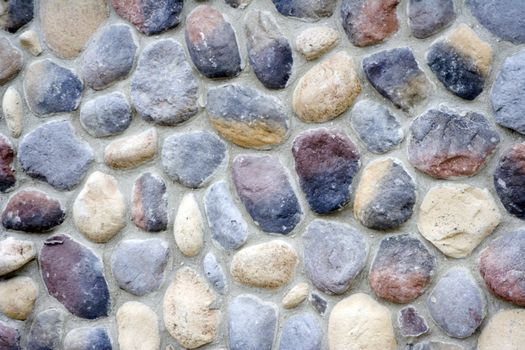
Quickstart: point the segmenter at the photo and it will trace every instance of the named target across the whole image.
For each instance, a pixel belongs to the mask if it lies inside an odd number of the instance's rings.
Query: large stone
[[[338,31],[330,27],[324,26],[318,26],[312,27],[306,29],[297,35],[295,42],[296,49],[308,60],[314,60],[330,50],[338,44],[340,37]]]
[[[8,237],[0,242],[0,276],[8,274],[19,269],[36,257],[36,250],[34,242],[23,240],[19,240],[12,237]]]
[[[12,327],[7,324],[0,321],[0,344],[3,350],[22,350],[20,343],[20,333],[17,329]]]
[[[336,6],[336,0],[272,0],[278,12],[285,16],[303,18],[307,20],[318,20],[324,17],[331,17]]]
[[[456,17],[453,0],[410,0],[408,4],[408,9],[409,25],[412,35],[417,38],[423,39],[429,37],[442,30],[453,22]]]
[[[303,313],[294,315],[287,319],[283,326],[279,346],[279,350],[295,350],[299,349],[304,350],[321,350],[322,348],[323,331],[316,318],[311,313]]]
[[[18,150],[18,159],[21,167],[25,173],[34,178],[45,181],[55,188],[61,190],[70,190],[77,186],[82,180],[86,174],[93,160],[93,152],[89,145],[80,139],[75,135],[73,127],[71,123],[67,121],[53,121],[41,125],[29,133],[25,135],[20,144]]]
[[[220,12],[213,7],[208,5],[200,5],[191,11],[186,20],[185,39],[189,54],[197,70],[203,75],[209,78],[227,78],[236,76],[242,71],[241,59],[235,33],[232,26],[224,17]]]
[[[201,250],[204,244],[204,224],[202,215],[194,195],[190,192],[183,197],[180,203],[174,222],[174,226],[173,228],[175,241],[180,251],[186,256],[192,257],[198,254]]]
[[[92,250],[74,240],[69,235],[58,234],[52,236],[45,241],[40,253],[39,261],[43,279],[49,294],[55,298],[70,312],[76,316],[87,319],[94,319],[107,316],[110,310],[110,297],[107,283],[104,276],[102,260],[92,252]]]
[[[203,260],[202,265],[205,276],[214,289],[221,294],[225,294],[227,287],[227,280],[223,270],[221,266],[217,260],[216,256],[210,251],[205,256]]]
[[[127,169],[136,167],[145,163],[155,156],[157,152],[157,132],[155,128],[149,128],[142,132],[135,134],[122,137],[114,141],[107,145],[104,151],[104,162],[112,168],[121,169]]]
[[[276,98],[263,94],[258,91],[247,86],[232,84],[208,89],[206,109],[210,121],[214,128],[226,139],[242,147],[260,149],[267,149],[280,144],[286,139],[289,127],[289,118],[281,102]]]
[[[10,191],[14,187],[16,183],[15,170],[13,165],[15,154],[11,141],[7,137],[0,133],[0,192],[4,193]]]
[[[420,240],[408,234],[402,234],[400,235],[390,236],[382,240],[372,263],[368,278],[371,289],[379,296],[389,301],[397,303],[408,303],[423,294],[431,282],[435,272],[436,266],[436,259]]]
[[[317,123],[325,122],[335,118],[347,110],[353,103],[361,91],[361,84],[357,74],[355,71],[352,59],[346,52],[340,51],[332,55],[328,58],[312,67],[299,81],[294,89],[292,105],[294,111],[300,119],[306,122]],[[320,80],[324,84],[319,84]]]
[[[344,132],[333,129],[320,128],[305,131],[298,135],[293,144],[292,151],[295,162],[295,168],[299,178],[300,185],[312,210],[320,214],[326,214],[342,208],[349,202],[352,189],[352,181],[360,166],[360,156],[357,148]]]
[[[19,72],[22,68],[23,64],[23,59],[22,52],[10,43],[8,39],[4,37],[0,37],[0,85],[4,84],[15,77]]]
[[[425,319],[419,313],[415,307],[411,306],[408,306],[402,309],[401,309],[398,315],[398,322],[401,334],[404,337],[417,337],[422,335],[428,332],[429,328],[427,324]]]
[[[157,314],[149,307],[139,302],[134,301],[130,301],[123,304],[118,310],[116,314],[116,319],[118,330],[118,342],[120,350],[156,350],[160,349],[160,334]]]
[[[24,114],[22,97],[15,86],[11,86],[6,89],[2,101],[2,112],[8,129],[10,133],[11,137],[18,138],[22,133]]]
[[[183,8],[183,0],[112,0],[111,3],[116,13],[120,16],[133,24],[138,30],[147,35],[154,35],[175,27],[181,22],[180,16]]]
[[[450,184],[432,187],[425,196],[421,204],[417,225],[420,233],[443,253],[448,256],[456,258],[463,258],[469,256],[474,249],[489,235],[490,235],[500,222],[501,215],[495,202],[488,190],[462,184]]]
[[[64,350],[112,350],[111,340],[106,329],[102,327],[82,327],[73,329],[67,333],[63,343]]]
[[[396,350],[396,341],[392,324],[390,311],[386,308],[367,295],[362,293],[358,293],[344,299],[335,305],[331,312],[328,324],[328,332],[329,350]]]
[[[175,278],[166,291],[163,303],[164,322],[167,329],[171,336],[177,340],[179,344],[185,348],[192,349],[197,348],[214,341],[217,336],[220,318],[220,312],[213,306],[216,296],[209,288],[205,280],[195,271],[187,267],[183,267],[177,271]]]
[[[65,316],[63,312],[57,309],[48,309],[37,314],[32,323],[29,332],[27,336],[26,345],[27,350],[59,349],[61,344],[61,340],[64,328],[64,324]]]
[[[287,234],[292,231],[302,218],[302,211],[299,203],[286,172],[279,159],[275,156],[238,155],[234,160],[232,166],[232,178],[238,194],[246,209],[254,221],[263,231],[283,234]]]
[[[509,213],[523,220],[525,219],[525,143],[519,143],[504,152],[499,161],[494,172],[493,180],[496,191],[502,204]]]
[[[132,120],[131,112],[131,108],[124,94],[120,92],[115,92],[104,95],[98,96],[83,103],[80,109],[80,122],[83,128],[93,137],[103,137],[112,136],[124,132],[129,126]]]
[[[16,277],[0,282],[0,312],[10,318],[18,320],[26,320],[31,313],[38,295],[38,286],[31,278],[23,276],[24,277]]]
[[[131,213],[134,224],[143,230],[150,232],[157,232],[166,230],[168,222],[168,201],[165,182],[160,176],[150,172],[145,172],[136,181],[133,188],[132,207]]]
[[[475,175],[485,164],[496,148],[500,141],[499,135],[484,116],[475,112],[469,112],[461,114],[442,106],[440,109],[430,109],[412,122],[410,130],[411,134],[408,147],[408,160],[417,169],[435,178],[444,179],[453,177],[470,176]]]
[[[197,101],[198,97],[198,84],[185,57],[184,50],[178,42],[172,39],[162,39],[146,45],[140,56],[136,70],[132,77],[131,84],[131,96],[132,102],[139,115],[145,120],[160,125],[174,126],[183,122],[195,115],[198,111]]]
[[[479,336],[477,345],[479,350],[494,350],[492,349],[518,350],[522,348],[525,341],[525,334],[523,330],[525,327],[525,310],[519,309],[515,309],[513,310],[502,310],[496,313],[489,321]]]
[[[296,307],[304,301],[308,296],[309,291],[309,287],[307,283],[303,282],[298,284],[289,290],[284,296],[282,300],[282,304],[285,309],[291,309]]]
[[[353,281],[364,267],[367,259],[368,251],[367,244],[363,236],[348,225],[317,219],[312,222],[308,227],[306,233],[302,236],[304,244],[304,263],[307,276],[318,289],[330,294],[341,294],[345,292]]]
[[[0,28],[1,28],[11,33],[15,33],[22,27],[31,21],[32,21],[34,14],[34,0],[5,0],[3,4],[4,8],[0,16]]]
[[[362,174],[354,198],[354,206],[353,208],[355,217],[366,227],[379,230],[392,229],[398,227],[410,219],[416,199],[416,186],[414,180],[405,169],[401,162],[396,159],[390,158],[376,160],[367,165]]]

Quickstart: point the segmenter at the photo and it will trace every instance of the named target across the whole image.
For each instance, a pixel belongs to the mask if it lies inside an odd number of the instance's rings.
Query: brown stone
[[[8,138],[1,134],[0,135],[0,192],[4,193],[10,190],[15,185],[16,181],[15,174],[15,170],[13,167],[14,155],[14,151],[11,143]]]
[[[22,69],[23,59],[21,51],[11,44],[8,39],[2,37],[0,40],[0,85],[4,84],[16,76],[21,69]]]

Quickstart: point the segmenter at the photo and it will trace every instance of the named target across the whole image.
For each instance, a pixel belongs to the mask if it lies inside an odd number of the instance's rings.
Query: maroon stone
[[[16,181],[15,176],[15,171],[12,164],[14,159],[14,151],[11,143],[8,138],[1,134],[0,135],[0,192],[4,193],[11,189],[15,185]]]
[[[411,306],[407,306],[399,311],[398,320],[400,331],[403,337],[417,337],[428,332],[429,328],[425,320],[419,313],[415,307]]]
[[[20,335],[17,329],[13,328],[2,322],[0,322],[0,350],[17,350],[21,349],[20,344]]]

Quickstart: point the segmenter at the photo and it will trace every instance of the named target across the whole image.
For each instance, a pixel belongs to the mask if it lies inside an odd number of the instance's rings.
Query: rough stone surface
[[[408,9],[409,25],[412,35],[417,38],[423,39],[431,36],[442,30],[453,22],[456,17],[453,0],[410,0],[408,4]]]
[[[462,267],[455,267],[450,269],[443,275],[429,295],[426,304],[431,316],[436,324],[448,335],[455,338],[466,338],[473,334],[480,325],[486,314],[486,302],[484,294],[479,288],[469,271]]]
[[[241,59],[235,33],[232,26],[224,17],[220,12],[213,7],[208,5],[200,5],[191,11],[186,20],[185,39],[189,54],[195,66],[200,73],[206,77],[211,78],[227,78],[236,76],[242,71]]]
[[[111,340],[106,329],[102,327],[82,327],[80,328],[76,328],[68,332],[63,342],[64,350],[112,350]]]
[[[521,219],[525,219],[525,169],[525,143],[519,143],[504,152],[499,161],[494,172],[493,179],[495,188],[501,202],[507,211],[511,214]]]
[[[163,179],[159,175],[149,172],[145,172],[136,181],[133,188],[132,207],[131,211],[132,219],[135,225],[143,230],[150,232],[156,232],[166,230],[168,222],[168,202],[166,190],[166,185]]]
[[[292,231],[302,218],[302,211],[299,203],[286,172],[279,159],[274,156],[239,155],[234,160],[232,166],[232,177],[237,192],[247,211],[255,222],[263,231],[283,234],[287,234]]]
[[[32,21],[33,17],[34,7],[34,0],[7,0],[3,2],[4,10],[0,16],[0,27],[8,32],[12,33],[16,33],[19,29],[28,23]]]
[[[368,248],[363,236],[348,225],[334,222],[316,219],[308,227],[306,233],[302,236],[304,244],[304,263],[307,276],[318,289],[330,294],[342,294],[348,289],[351,283],[358,275],[365,265],[368,253]]]
[[[144,47],[131,81],[131,96],[132,102],[139,115],[145,120],[159,125],[172,126],[182,123],[195,115],[198,111],[197,101],[198,97],[198,84],[185,57],[184,50],[178,42],[172,39],[164,39],[155,41]]]
[[[2,112],[8,129],[10,133],[11,137],[18,138],[22,132],[24,115],[22,98],[19,92],[14,86],[10,86],[5,92],[2,101]]]
[[[16,239],[12,237],[9,237],[0,241],[0,277],[19,269],[36,257],[36,248],[34,243],[30,241]]]
[[[84,129],[93,137],[104,137],[116,135],[125,131],[129,126],[132,120],[131,112],[131,108],[124,94],[120,92],[115,92],[98,96],[83,103],[80,109],[80,122]]]
[[[443,253],[448,256],[456,258],[468,257],[474,249],[489,235],[490,235],[500,222],[501,215],[495,202],[488,190],[462,184],[449,184],[434,187],[428,191],[424,198],[419,211],[418,226],[420,233]]]
[[[49,294],[58,300],[70,312],[76,316],[87,319],[94,319],[108,315],[110,306],[110,297],[107,283],[103,271],[103,265],[101,259],[93,253],[90,249],[74,240],[69,235],[58,234],[52,236],[45,241],[39,259],[43,279]]]
[[[518,44],[525,43],[525,3],[519,0],[467,0],[466,3],[472,13],[484,27],[502,39]]]
[[[36,31],[32,30],[27,30],[19,36],[19,41],[21,46],[34,56],[40,55],[43,51],[42,44],[41,44],[39,35]]]
[[[10,318],[18,320],[26,320],[32,311],[36,300],[38,296],[38,286],[31,278],[23,276],[25,277],[16,277],[0,282],[0,311],[5,315]]]
[[[399,311],[398,318],[398,322],[401,334],[404,337],[417,337],[426,333],[430,330],[427,324],[425,319],[419,313],[415,307],[411,306],[407,306]]]
[[[104,150],[104,162],[111,167],[118,169],[127,169],[139,166],[153,158],[157,151],[157,132],[155,128],[151,128],[139,133],[122,137],[110,143]]]
[[[390,158],[376,160],[368,164],[361,175],[360,181],[355,193],[354,200],[354,215],[364,226],[374,229],[392,229],[398,227],[411,218],[416,200],[416,187],[415,182],[399,160]]]
[[[204,224],[202,215],[193,193],[187,193],[182,199],[175,218],[173,231],[176,244],[180,251],[186,256],[192,257],[200,253],[204,243]]]
[[[325,122],[335,118],[347,110],[353,103],[361,91],[361,84],[354,67],[353,60],[346,52],[340,51],[332,55],[323,61],[314,66],[300,79],[295,88],[293,95],[292,107],[297,116],[302,120],[306,122],[317,123]],[[321,80],[324,84],[318,84]]]
[[[502,310],[496,313],[489,321],[481,333],[478,342],[478,349],[481,350],[503,349],[514,350],[519,350],[523,345],[525,341],[525,334],[523,330],[525,326],[525,310],[519,309],[512,310]]]
[[[296,307],[304,301],[308,296],[309,288],[307,283],[302,282],[298,284],[288,291],[284,296],[282,300],[282,304],[285,309],[291,309]]]
[[[208,252],[205,256],[202,263],[204,274],[208,281],[212,286],[215,290],[221,294],[225,294],[227,287],[227,280],[223,270],[216,257],[212,252]]]
[[[164,271],[167,265],[169,256],[169,251],[168,244],[164,241],[158,238],[153,238],[144,240],[134,239],[121,241],[114,250],[111,259],[111,271],[119,287],[134,295],[143,296],[159,289],[164,280]]]
[[[199,188],[206,184],[218,170],[221,165],[226,161],[227,155],[226,145],[214,134],[207,131],[195,131],[193,132],[174,134],[167,137],[164,141],[162,148],[162,165],[165,173],[172,179],[190,188]]]
[[[138,30],[147,35],[152,35],[159,34],[169,29],[176,27],[180,22],[180,17],[183,7],[183,0],[112,0],[111,3],[116,13],[120,16],[133,24]]]
[[[20,333],[17,329],[12,327],[0,321],[0,344],[3,350],[21,350],[20,341]]]
[[[208,89],[206,108],[210,122],[217,131],[226,139],[244,148],[267,149],[280,144],[286,139],[289,127],[289,118],[280,101],[273,97],[263,94],[256,90],[246,86],[232,84]]]
[[[15,156],[14,150],[11,141],[4,135],[0,134],[0,192],[4,193],[10,191],[14,187],[16,183],[15,170],[13,164]]]
[[[48,309],[37,314],[32,323],[27,338],[26,346],[28,350],[32,350],[55,349],[59,348],[61,344],[61,340],[64,328],[64,324],[65,316],[63,312],[57,309]]]
[[[475,175],[485,164],[489,157],[495,150],[500,141],[499,135],[492,127],[484,116],[475,112],[469,112],[462,114],[444,107],[438,109],[430,109],[413,121],[410,128],[411,134],[408,147],[408,158],[410,163],[419,170],[435,178],[444,179],[453,177],[470,176]]]
[[[93,160],[93,151],[88,145],[74,134],[73,127],[68,121],[53,121],[41,125],[29,133],[25,135],[20,144],[18,150],[18,160],[23,171],[31,177],[42,180],[59,190],[70,190],[77,186],[82,180],[86,174]],[[67,163],[63,159],[68,159]]]
[[[134,301],[130,301],[123,304],[118,310],[116,314],[116,319],[118,330],[118,342],[120,350],[134,350],[138,349],[145,350],[158,350],[160,347],[160,335],[157,315],[151,308],[144,304]]]
[[[369,282],[372,289],[377,295],[389,301],[397,303],[408,303],[423,294],[431,282],[437,265],[436,259],[420,240],[408,234],[402,234],[384,238],[380,244],[369,273]]]
[[[15,77],[19,72],[22,68],[23,64],[23,59],[22,52],[13,45],[12,45],[8,39],[4,37],[0,37],[0,85],[4,84]]]
[[[272,0],[272,1],[278,12],[285,16],[303,18],[309,20],[317,20],[324,17],[331,17],[336,6],[336,0]]]
[[[287,319],[283,326],[279,346],[279,350],[294,350],[298,349],[305,350],[322,350],[322,344],[323,332],[315,316],[309,313],[302,313],[300,314],[294,315]]]
[[[309,300],[314,309],[321,315],[324,315],[327,309],[328,305],[328,301],[319,294],[314,292],[313,291],[310,295]]]
[[[308,60],[313,60],[321,56],[330,50],[338,44],[340,37],[338,31],[330,27],[322,26],[314,26],[306,29],[297,35],[295,42],[296,49]]]

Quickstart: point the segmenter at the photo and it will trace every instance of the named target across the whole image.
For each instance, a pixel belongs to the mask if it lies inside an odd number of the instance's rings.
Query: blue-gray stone
[[[459,345],[455,344],[447,343],[439,341],[426,341],[415,344],[411,344],[407,345],[406,350],[465,350],[465,348]]]
[[[83,103],[80,109],[80,121],[85,130],[93,137],[105,137],[119,134],[125,131],[129,126],[132,120],[131,112],[131,108],[125,96],[120,92],[115,92],[98,96]]]
[[[454,0],[410,0],[408,6],[409,27],[413,36],[421,39],[426,38],[440,31],[452,23],[456,16],[454,8]]]
[[[493,33],[503,39],[518,44],[525,43],[525,2],[522,0],[467,0],[466,2],[472,13],[478,20],[481,24]]]
[[[204,274],[208,280],[215,290],[221,294],[225,294],[226,288],[226,277],[221,266],[218,262],[215,255],[211,252],[208,252],[203,260],[203,266]]]
[[[112,350],[111,340],[106,329],[101,327],[82,327],[71,330],[66,336],[64,340],[64,350]]]
[[[149,232],[157,232],[166,230],[168,222],[168,202],[165,181],[159,176],[150,172],[145,172],[136,181],[133,189],[132,210],[132,220],[137,227]]]
[[[328,306],[328,301],[319,294],[314,292],[313,291],[310,295],[309,300],[313,307],[320,315],[324,315]]]
[[[180,23],[180,17],[183,7],[183,0],[142,0],[138,1],[120,0],[112,0],[111,3],[116,13],[123,18],[131,22],[138,30],[147,35],[154,35],[175,27]]]
[[[27,345],[26,343],[27,350],[51,350],[60,349],[65,317],[64,313],[56,309],[48,309],[37,314],[32,323],[27,338]]]
[[[11,33],[15,33],[23,26],[28,23],[33,19],[34,13],[34,0],[4,0],[3,5],[5,9],[3,13],[0,16],[0,27],[7,31]]]
[[[308,313],[300,313],[292,316],[284,323],[280,341],[279,350],[322,350],[322,344],[323,332],[316,317]]]
[[[278,12],[285,16],[297,17],[316,20],[325,17],[329,17],[333,14],[336,4],[336,0],[272,0]]]
[[[0,350],[22,350],[20,343],[20,334],[18,330],[0,321]]]

